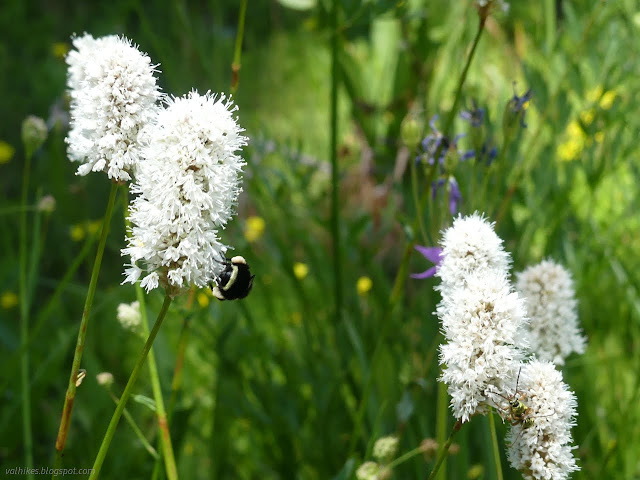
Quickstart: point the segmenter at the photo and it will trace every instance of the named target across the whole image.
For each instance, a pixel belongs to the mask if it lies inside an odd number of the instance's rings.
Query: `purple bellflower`
[[[414,248],[426,258],[426,259],[435,264],[434,266],[421,273],[415,274],[411,274],[410,277],[416,279],[425,279],[434,276],[442,260],[442,248],[438,247],[428,247],[417,245]]]

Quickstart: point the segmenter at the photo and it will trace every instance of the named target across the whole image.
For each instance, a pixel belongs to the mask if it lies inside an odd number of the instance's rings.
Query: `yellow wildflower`
[[[372,281],[369,277],[365,276],[361,276],[363,277],[358,278],[356,286],[358,294],[362,296],[366,295],[371,289],[372,287]]]
[[[295,276],[298,280],[302,280],[303,279],[307,276],[309,269],[308,265],[305,264],[300,262],[296,262],[293,267],[293,271]]]
[[[585,125],[589,125],[593,122],[595,115],[594,109],[590,109],[582,112],[581,111],[580,118],[581,120]]]
[[[76,224],[71,227],[70,232],[71,239],[74,241],[80,241],[85,238],[86,232],[84,226],[80,224]]]
[[[18,304],[18,298],[17,294],[11,291],[6,291],[1,294],[0,300],[0,304],[3,309],[10,309],[14,307]]]
[[[208,306],[210,302],[209,298],[206,293],[200,292],[199,292],[197,296],[197,301],[201,308],[204,308]]]
[[[94,235],[98,233],[102,224],[102,220],[96,220],[87,223],[87,230],[90,235]]]
[[[265,229],[266,224],[263,218],[258,216],[249,216],[246,221],[244,234],[247,241],[250,242],[254,242],[259,239],[262,235]]]
[[[57,42],[52,45],[52,52],[55,57],[64,60],[70,48],[69,46],[70,45],[65,42]]]
[[[599,104],[602,109],[607,110],[611,108],[615,100],[616,96],[617,96],[615,91],[607,91],[607,92],[603,94],[600,100]]]
[[[604,132],[600,131],[599,131],[595,133],[594,137],[596,142],[598,143],[602,143],[604,139]]]
[[[603,91],[603,86],[599,85],[598,86],[588,92],[587,93],[586,98],[588,102],[594,103],[598,101],[602,95],[604,90]]]
[[[4,164],[9,162],[13,157],[15,150],[10,144],[4,141],[0,141],[0,164]]]
[[[570,161],[574,160],[579,156],[582,151],[582,144],[574,139],[571,139],[557,146],[557,153],[559,157],[562,161]]]

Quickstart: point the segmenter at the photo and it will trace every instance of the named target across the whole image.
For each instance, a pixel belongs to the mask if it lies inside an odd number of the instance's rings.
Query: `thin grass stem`
[[[23,438],[25,458],[25,466],[29,472],[33,471],[33,445],[31,411],[31,394],[29,378],[29,349],[25,347],[29,341],[29,308],[27,278],[27,204],[32,155],[31,149],[27,148],[26,150],[22,181],[21,206],[19,222],[19,237],[20,241],[19,250],[19,275],[20,309],[21,362],[21,393]],[[34,478],[33,473],[28,473],[28,479]]]
[[[242,45],[244,33],[244,28],[247,5],[247,0],[242,0],[241,2],[238,20],[237,33],[235,41],[234,58],[231,67],[231,85],[230,89],[232,94],[237,91],[239,83],[239,73],[241,66],[241,61]]]

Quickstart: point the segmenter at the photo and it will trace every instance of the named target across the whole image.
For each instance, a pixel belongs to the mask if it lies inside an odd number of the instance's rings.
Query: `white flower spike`
[[[519,388],[521,400],[530,410],[524,416],[532,420],[533,424],[527,427],[522,423],[512,426],[507,436],[507,456],[511,465],[522,472],[526,479],[563,480],[569,478],[570,473],[579,470],[572,452],[575,447],[571,447],[572,439],[570,430],[575,424],[577,402],[575,396],[563,381],[561,374],[552,363],[534,360],[522,367]]]
[[[159,113],[157,123],[144,130],[143,162],[139,163],[132,191],[138,195],[133,201],[129,216],[132,226],[128,247],[121,251],[131,257],[131,266],[125,272],[125,282],[135,283],[144,271],[135,262],[143,261],[146,266],[146,275],[140,284],[149,291],[159,286],[181,288],[194,284],[201,288],[215,280],[224,268],[223,262],[227,248],[218,238],[218,230],[224,227],[233,215],[239,193],[242,169],[245,163],[237,152],[248,143],[233,114],[238,109],[225,96],[203,95],[193,92],[183,97],[168,100],[166,108]]]
[[[442,248],[442,260],[435,275],[441,278],[441,284],[438,288],[444,296],[449,290],[464,284],[468,276],[475,272],[493,269],[507,276],[510,264],[510,255],[503,250],[502,241],[494,231],[493,224],[489,222],[481,215],[474,213],[473,215],[465,216],[460,215],[454,221],[452,226],[443,233]]]
[[[477,413],[484,414],[493,403],[490,392],[505,392],[511,387],[510,379],[514,378],[527,345],[521,333],[526,320],[523,300],[513,291],[505,274],[497,270],[487,269],[469,275],[462,285],[448,292],[436,309],[447,342],[440,347],[440,362],[444,367],[441,380],[447,384],[454,416],[464,422]]]
[[[530,322],[528,326],[528,335],[531,351],[541,360],[551,361],[557,365],[564,365],[566,359],[572,352],[584,353],[586,346],[586,339],[582,334],[578,325],[577,304],[571,275],[564,267],[550,260],[545,260],[516,275],[517,279],[516,289],[524,298]]]
[[[141,157],[139,134],[142,128],[154,121],[158,108],[157,103],[162,97],[154,75],[157,71],[151,60],[126,38],[113,35],[95,39],[90,35],[86,34],[73,40],[74,49],[65,58],[69,66],[67,82],[71,98],[71,127],[67,139],[69,159],[81,163],[77,175],[85,175],[92,171],[105,171],[113,181],[128,181]]]

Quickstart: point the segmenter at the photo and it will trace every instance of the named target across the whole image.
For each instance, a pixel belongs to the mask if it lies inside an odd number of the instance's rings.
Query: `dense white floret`
[[[237,108],[224,96],[201,95],[193,91],[186,96],[168,101],[167,107],[159,113],[157,123],[144,130],[144,159],[138,167],[132,191],[137,194],[130,210],[131,236],[123,253],[131,256],[131,266],[127,269],[125,282],[136,283],[143,270],[135,262],[144,261],[146,274],[141,283],[148,291],[159,286],[187,287],[192,284],[202,287],[215,280],[223,269],[222,263],[227,247],[219,241],[218,232],[232,217],[239,192],[242,168],[246,164],[237,153],[247,142],[233,114]]]
[[[507,436],[508,447],[507,454],[510,464],[522,472],[526,479],[564,480],[568,478],[571,472],[579,470],[572,452],[572,439],[570,431],[575,424],[576,409],[577,405],[575,396],[563,381],[561,374],[552,363],[535,360],[523,366],[518,389],[521,400],[531,410],[525,415],[533,420],[533,425],[525,429],[521,423],[512,427]]]
[[[516,275],[517,279],[516,289],[524,298],[530,322],[528,326],[528,334],[531,351],[541,360],[551,361],[557,365],[563,365],[566,359],[572,352],[583,353],[586,347],[586,340],[578,327],[577,304],[571,274],[563,267],[548,259]]]
[[[524,305],[517,293],[513,292],[505,274],[497,270],[487,269],[468,275],[462,285],[448,292],[436,309],[447,342],[440,347],[440,362],[444,367],[442,379],[448,386],[454,416],[464,422],[477,413],[486,413],[490,398],[487,393],[495,391],[502,392],[507,390],[522,358],[526,343],[521,333],[526,320]]]
[[[141,157],[139,134],[142,128],[154,121],[158,109],[157,102],[162,97],[154,75],[156,69],[149,57],[124,37],[108,36],[95,39],[89,34],[73,39],[73,48],[65,58],[69,66],[67,82],[71,98],[71,127],[67,139],[69,157],[73,161],[82,162],[76,174],[85,175],[92,171],[105,171],[113,181],[127,181]]]
[[[509,254],[504,251],[501,240],[495,232],[491,223],[477,213],[466,217],[460,216],[455,219],[452,226],[443,233],[442,246],[442,261],[437,269],[436,276],[441,278],[441,284],[438,288],[445,297],[448,290],[463,285],[469,275],[477,271],[496,270],[508,276],[510,261]]]

